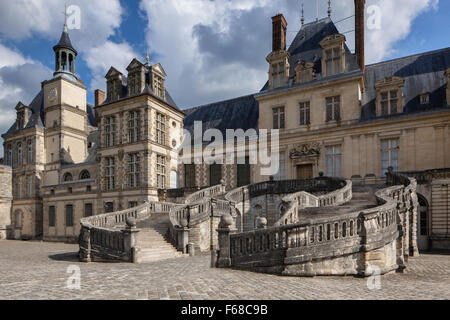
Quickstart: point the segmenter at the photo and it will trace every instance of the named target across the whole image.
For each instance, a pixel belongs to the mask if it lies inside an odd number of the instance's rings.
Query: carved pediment
[[[334,34],[326,37],[319,43],[322,48],[327,47],[333,46],[339,44],[340,44],[346,41],[346,37],[344,35],[340,34]]]
[[[321,147],[320,143],[308,143],[296,147],[290,151],[290,157],[291,159],[295,159],[303,157],[311,157],[311,156],[315,157],[319,157],[320,155]]]
[[[144,67],[144,65],[139,61],[135,58],[134,58],[126,69],[128,71],[135,69],[135,68]]]
[[[111,67],[105,77],[105,78],[109,79],[107,78],[113,78],[123,76],[123,74],[119,71],[113,67]]]
[[[394,76],[391,77],[387,77],[382,79],[375,84],[375,89],[379,90],[378,89],[386,87],[403,87],[403,86],[405,83],[405,79],[400,77]]]
[[[164,70],[164,69],[160,63],[158,63],[152,66],[152,71],[156,72],[160,74],[164,77],[168,76],[167,75]]]

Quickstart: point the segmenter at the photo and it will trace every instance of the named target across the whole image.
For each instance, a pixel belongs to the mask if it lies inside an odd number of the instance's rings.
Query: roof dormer
[[[396,114],[403,112],[404,98],[402,89],[406,81],[400,77],[394,76],[385,78],[375,83],[375,88],[377,92],[376,105],[376,110],[377,116],[384,116]]]
[[[327,77],[343,73],[345,69],[345,43],[346,39],[344,35],[338,33],[325,37],[319,44],[323,50],[322,55],[322,76]]]
[[[167,76],[161,64],[157,63],[149,68],[149,84],[153,92],[153,94],[159,97],[164,100],[165,100],[165,80]]]
[[[144,90],[145,86],[145,65],[143,64],[135,58],[134,58],[130,64],[127,68],[128,73],[127,84],[128,90],[127,92],[128,96],[131,96],[139,94]]]
[[[298,83],[303,83],[307,82],[312,81],[316,78],[316,76],[314,68],[314,63],[312,62],[308,62],[303,60],[299,62],[299,63],[295,68],[296,75],[295,82]]]
[[[26,106],[21,102],[19,102],[15,108],[17,113],[16,126],[18,130],[25,128],[27,124],[32,112],[28,106]]]
[[[117,101],[121,96],[122,90],[122,86],[123,74],[119,71],[113,67],[112,66],[105,77],[107,81],[107,102]]]

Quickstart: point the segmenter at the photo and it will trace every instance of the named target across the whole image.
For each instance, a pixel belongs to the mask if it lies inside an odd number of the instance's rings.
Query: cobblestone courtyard
[[[79,246],[55,243],[0,241],[0,299],[234,299],[264,300],[271,299],[395,299],[450,299],[450,255],[424,254],[417,258],[411,258],[407,274],[392,274],[381,277],[381,290],[371,290],[367,289],[367,279],[349,277],[288,278],[233,270],[213,269],[209,267],[209,257],[183,258],[139,265],[119,263],[97,263],[85,264],[77,262],[76,253]],[[70,265],[78,265],[81,270],[81,290],[72,290],[67,288],[66,284],[70,275],[67,271]]]

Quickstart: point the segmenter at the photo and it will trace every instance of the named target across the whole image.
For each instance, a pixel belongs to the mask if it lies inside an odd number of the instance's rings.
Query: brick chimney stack
[[[286,49],[286,39],[287,23],[283,15],[281,14],[275,15],[277,16],[272,17],[273,27],[273,52],[281,51],[281,50],[285,51]]]
[[[365,11],[365,0],[354,0],[355,6],[355,50],[358,64],[363,72],[365,69],[365,23],[364,15]]]
[[[96,91],[95,89],[95,105],[96,107],[102,104],[105,100],[105,92],[102,91],[97,89]]]

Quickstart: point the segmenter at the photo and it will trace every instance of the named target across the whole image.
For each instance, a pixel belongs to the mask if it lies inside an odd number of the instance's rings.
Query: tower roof
[[[59,41],[58,44],[53,47],[54,51],[55,51],[58,49],[63,48],[68,49],[72,51],[77,55],[77,51],[73,48],[69,35],[68,31],[67,30],[67,26],[65,25]]]

